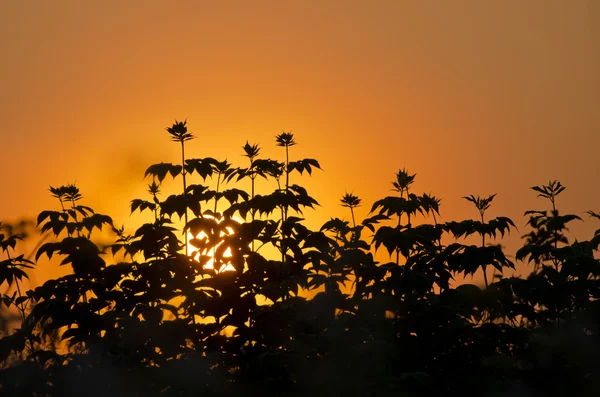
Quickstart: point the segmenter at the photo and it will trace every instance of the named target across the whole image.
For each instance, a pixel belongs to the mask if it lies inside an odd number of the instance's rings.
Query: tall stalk
[[[341,201],[342,206],[350,209],[353,228],[357,228],[356,227],[354,208],[360,207],[361,199],[354,195],[355,194],[346,193],[345,194],[340,201]]]
[[[154,214],[155,222],[159,220],[158,211],[160,202],[158,198],[158,194],[160,193],[159,185],[157,184],[155,180],[151,181],[153,183],[148,185],[148,191],[152,196],[154,204],[154,208],[153,212]]]
[[[487,289],[488,286],[488,281],[487,276],[486,265],[483,265],[482,270],[483,270],[484,282]],[[482,241],[481,247],[485,247],[485,233],[481,233]],[[482,226],[484,223],[484,211],[480,211],[481,216],[481,220]]]
[[[408,199],[408,191],[409,187],[414,181],[416,174],[410,175],[405,168],[396,172],[396,181],[392,183],[395,191],[400,193],[400,200],[404,199],[405,192]],[[400,250],[398,247],[396,250],[396,264],[399,265]],[[398,212],[398,229],[400,229],[401,225],[402,212]],[[410,213],[408,213],[408,223],[410,223]]]
[[[185,166],[185,142],[194,138],[193,134],[188,132],[187,127],[187,119],[179,123],[176,119],[172,126],[166,128],[167,132],[171,135],[171,140],[175,142],[180,142],[181,146],[181,158],[183,189],[183,196],[187,199],[187,189],[186,176],[187,174]],[[184,232],[185,248],[186,257],[189,253],[187,232]],[[185,199],[186,205],[184,216],[184,222],[185,220],[184,231],[188,221],[188,208],[187,201]]]
[[[25,323],[26,318],[25,313],[25,308],[22,301],[17,305],[16,303],[15,305],[20,313],[21,315],[22,321],[24,325]],[[15,282],[17,293],[17,298],[21,298],[22,297],[22,293],[19,285],[19,281],[15,276]],[[10,253],[7,248],[6,252],[8,260],[12,263],[13,259]]]
[[[285,188],[284,192],[286,199],[289,193],[289,176],[290,172],[289,165],[289,147],[296,145],[296,143],[294,140],[293,134],[284,132],[276,136],[277,145],[285,148],[285,152],[286,154],[284,170],[285,174]],[[282,231],[281,239],[282,257],[282,262],[286,261],[286,249],[284,241],[283,230]],[[287,203],[282,206],[282,228],[284,223],[287,219],[288,209]]]
[[[219,221],[217,217],[217,213],[219,197],[218,196],[220,188],[221,178],[222,174],[226,171],[229,165],[226,161],[222,161],[224,162],[218,164],[216,168],[217,174],[217,180],[214,201],[214,207],[213,216],[216,221]],[[216,251],[216,246],[212,249],[213,267],[217,272],[219,271],[221,266],[219,261],[219,269],[214,266],[217,264]]]
[[[551,194],[549,198],[552,204],[552,216],[554,217],[558,215],[556,211],[555,199],[556,195],[555,194]],[[553,231],[553,240],[554,240],[553,244],[555,251],[558,249],[558,232],[555,228]],[[559,262],[555,256],[553,254],[552,261],[557,272],[559,271]]]
[[[187,185],[186,180],[185,157],[185,147],[183,139],[181,142],[181,156],[182,172],[183,194],[187,199]],[[189,253],[188,242],[188,233],[184,231],[185,249],[185,253],[187,257]],[[187,200],[186,202],[186,206],[184,214],[184,230],[186,226],[188,222]]]
[[[289,170],[289,145],[286,145],[285,148],[286,153],[285,170],[286,180],[285,184],[285,188],[286,196],[289,190]],[[287,213],[288,209],[286,205],[285,215],[287,221]]]
[[[489,209],[490,205],[496,194],[492,194],[486,198],[482,198],[479,196],[476,197],[472,195],[464,197],[467,200],[473,203],[479,212],[480,216],[481,224],[482,228],[480,232],[482,240],[481,247],[484,248],[485,246],[485,231],[482,229],[485,224],[484,216],[487,209]],[[489,286],[486,269],[487,265],[483,263],[482,268],[485,286],[486,288]]]
[[[77,237],[81,237],[81,225],[78,224],[77,209],[76,202],[80,200],[82,196],[77,185],[72,184],[67,185],[56,188],[50,187],[50,190],[53,196],[59,200],[63,212],[72,217],[75,223],[75,230],[77,234]],[[88,303],[87,293],[84,289],[82,297],[84,303]],[[65,208],[64,203],[66,202],[70,202],[71,206],[70,210]],[[72,234],[67,226],[67,235],[72,238]]]
[[[251,180],[251,199],[255,198],[255,181],[257,174],[254,162],[260,151],[260,149],[257,144],[250,145],[247,141],[243,148],[245,152],[244,156],[248,157],[250,164],[248,171],[248,174]],[[254,221],[255,217],[256,209],[253,208],[250,212],[251,212],[251,220]],[[254,246],[254,239],[251,243],[251,249],[254,253],[255,244]]]

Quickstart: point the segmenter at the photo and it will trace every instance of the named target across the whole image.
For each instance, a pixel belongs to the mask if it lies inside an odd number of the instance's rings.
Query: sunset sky
[[[199,138],[188,143],[189,157],[212,156],[245,166],[240,147],[247,141],[261,143],[264,156],[282,159],[283,151],[274,145],[274,136],[284,130],[293,132],[299,144],[291,151],[292,158],[318,158],[325,171],[296,181],[306,186],[323,207],[306,215],[316,227],[331,216],[348,216],[337,203],[344,192],[352,192],[365,200],[357,215],[365,216],[374,200],[389,194],[395,171],[404,167],[417,174],[414,192],[430,192],[441,198],[443,220],[458,220],[478,215],[462,195],[498,193],[489,215],[511,216],[520,229],[508,242],[514,248],[526,230],[523,211],[546,205],[527,188],[556,178],[568,187],[557,202],[562,210],[583,215],[586,210],[600,210],[600,2],[591,0],[429,1],[176,1],[0,1],[0,130],[3,166],[0,202],[0,220],[11,220],[56,207],[47,187],[76,182],[86,198],[85,203],[127,225],[135,221],[129,217],[129,200],[145,195],[144,171],[150,163],[178,161],[178,148],[163,130],[174,121],[187,118],[190,130]],[[572,230],[586,239],[600,224],[589,220]]]

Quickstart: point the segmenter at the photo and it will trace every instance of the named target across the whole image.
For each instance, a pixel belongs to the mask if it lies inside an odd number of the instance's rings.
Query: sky
[[[170,142],[164,128],[187,117],[189,129],[199,138],[188,143],[189,157],[211,156],[244,166],[241,147],[247,141],[261,144],[264,156],[283,159],[283,151],[274,144],[274,135],[291,131],[299,144],[291,152],[292,158],[317,158],[325,171],[294,181],[306,186],[322,207],[305,214],[314,227],[333,216],[348,217],[338,200],[347,191],[364,199],[356,215],[364,218],[375,200],[390,194],[395,172],[404,167],[417,174],[414,193],[428,192],[442,198],[442,220],[458,220],[476,217],[478,212],[462,196],[496,194],[489,216],[510,216],[519,228],[504,244],[517,248],[526,229],[523,211],[547,207],[528,187],[558,179],[568,188],[558,199],[559,209],[584,216],[587,210],[600,211],[600,109],[600,2],[592,0],[414,1],[179,1],[70,1],[40,2],[0,0],[0,137],[2,156],[0,219],[9,221],[56,207],[47,187],[76,182],[85,196],[85,204],[133,228],[137,218],[129,216],[129,201],[145,195],[144,171],[151,163],[178,161],[178,147]],[[587,239],[600,225],[591,220],[572,228],[574,234]]]

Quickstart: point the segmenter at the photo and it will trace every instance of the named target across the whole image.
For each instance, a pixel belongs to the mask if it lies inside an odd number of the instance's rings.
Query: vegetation
[[[525,278],[503,276],[504,270],[514,268],[498,241],[515,226],[508,217],[485,218],[494,197],[465,196],[479,211],[479,219],[438,223],[440,200],[433,196],[415,194],[412,188],[416,175],[400,169],[393,184],[395,194],[373,203],[369,217],[358,222],[354,210],[362,200],[349,192],[340,199],[352,221],[332,218],[316,231],[304,225],[303,211],[318,204],[296,180],[320,167],[316,159],[291,160],[294,135],[284,132],[276,137],[276,144],[286,149],[284,161],[260,158],[260,147],[246,142],[242,150],[249,161],[244,168],[211,158],[186,158],[184,142],[193,138],[185,122],[176,122],[167,131],[181,146],[182,164],[158,163],[147,168],[149,198],[132,200],[131,211],[149,212],[153,218],[130,235],[109,218],[82,204],[83,197],[75,185],[50,188],[58,209],[42,211],[36,220],[40,231],[55,237],[38,248],[33,261],[18,253],[17,243],[25,234],[6,223],[0,236],[3,335],[0,341],[0,396],[220,396],[243,395],[284,396],[334,395],[355,396],[565,396],[596,396],[600,390],[600,366],[597,362],[600,312],[600,264],[594,255],[600,243],[600,230],[587,241],[569,241],[567,225],[580,217],[558,213],[557,198],[565,188],[558,181],[531,188],[547,201],[548,209],[527,211],[529,230],[515,259],[532,264],[531,274]],[[25,292],[22,281],[43,258],[58,258],[73,271]],[[167,177],[182,179],[183,191],[163,198],[160,188]],[[100,230],[115,233],[115,243],[103,248],[94,239]],[[484,287],[453,282],[479,272],[485,279]],[[256,178],[272,181],[273,191],[256,192]],[[390,262],[378,263],[374,254],[377,249],[389,252]],[[250,192],[232,186],[249,179]],[[468,236],[478,236],[478,244],[468,244]]]

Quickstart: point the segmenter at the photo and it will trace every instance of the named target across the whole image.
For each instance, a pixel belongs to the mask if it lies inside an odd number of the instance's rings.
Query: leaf
[[[220,228],[218,222],[212,218],[204,217],[202,218],[195,218],[189,221],[187,225],[185,226],[185,230],[190,232],[193,236],[196,236],[203,232],[208,236],[219,236]]]
[[[113,226],[113,221],[109,216],[95,213],[95,214],[85,218],[81,222],[84,228],[90,232],[95,228],[101,231],[104,225]]]
[[[40,257],[44,254],[48,255],[48,259],[52,258],[53,254],[61,249],[61,243],[49,242],[44,244],[43,244],[38,250],[35,256],[35,260],[38,261]]]
[[[169,196],[161,205],[160,213],[168,215],[170,217],[175,213],[181,218],[184,216],[190,204],[195,201],[188,199],[188,196],[181,194],[175,194]],[[193,212],[199,212],[199,203]]]
[[[230,204],[232,204],[236,203],[242,199],[245,201],[249,201],[250,195],[246,192],[242,190],[233,188],[234,189],[229,189],[222,192],[221,195],[227,199]]]
[[[135,199],[131,201],[130,209],[131,207],[131,213],[135,212],[139,207],[140,212],[142,212],[147,209],[149,209],[153,211],[157,208],[155,203],[140,199]]]
[[[41,211],[37,218],[37,226],[38,226],[45,220],[50,217],[52,219],[56,219],[62,217],[62,213],[57,211]]]
[[[302,175],[305,170],[310,176],[312,173],[312,167],[319,169],[321,168],[317,160],[313,159],[301,159],[303,160],[293,161],[288,163],[288,172],[297,171]]]
[[[207,157],[208,158],[196,159],[186,159],[186,171],[192,173],[196,173],[200,175],[205,181],[207,177],[212,176],[218,166],[219,163],[220,162],[213,158]]]
[[[349,222],[347,221],[342,220],[338,218],[331,218],[330,220],[326,222],[321,226],[320,231],[346,232],[349,231]]]
[[[165,179],[166,175],[169,174],[173,177],[177,176],[181,171],[181,165],[174,165],[170,163],[164,163],[160,163],[151,165],[145,172],[144,177],[150,175],[156,178],[161,182]]]

